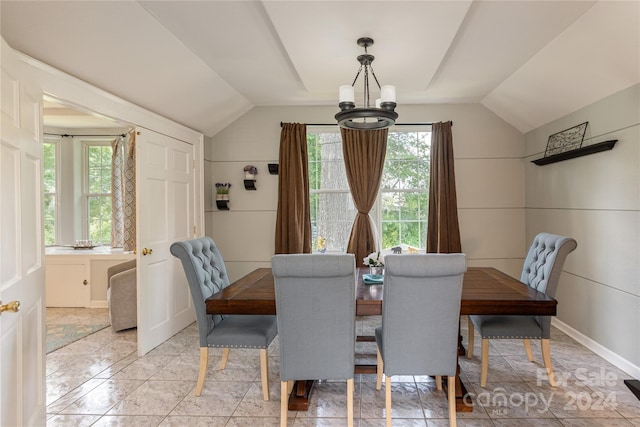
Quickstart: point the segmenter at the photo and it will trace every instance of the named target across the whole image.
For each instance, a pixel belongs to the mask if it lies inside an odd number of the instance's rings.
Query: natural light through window
[[[53,140],[45,140],[43,147],[44,198],[44,229],[45,245],[54,245],[57,241],[56,225],[57,211],[57,157],[57,143]]]
[[[102,145],[87,144],[85,152],[86,154],[86,180],[85,185],[87,229],[86,234],[90,240],[97,244],[109,244],[111,237],[111,182],[112,160],[112,149],[110,145],[100,144]]]
[[[405,248],[424,249],[426,242],[426,230],[429,186],[430,128],[426,127],[416,130],[395,129],[389,132],[382,182],[377,201],[371,213],[383,249],[401,246]],[[311,217],[313,252],[344,252],[356,211],[349,190],[344,165],[340,132],[336,129],[308,128],[307,134],[309,165]]]

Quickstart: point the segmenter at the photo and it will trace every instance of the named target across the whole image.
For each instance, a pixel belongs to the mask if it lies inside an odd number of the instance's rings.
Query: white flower
[[[364,265],[372,267],[383,267],[384,265],[384,258],[385,257],[381,256],[380,252],[373,252],[363,259],[363,261]]]

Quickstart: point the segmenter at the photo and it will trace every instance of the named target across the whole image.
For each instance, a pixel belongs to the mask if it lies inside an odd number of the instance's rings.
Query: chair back
[[[532,288],[544,293],[552,297],[555,297],[560,277],[566,257],[577,247],[577,242],[572,238],[542,232],[535,237],[529,249],[524,261],[520,281]],[[542,329],[542,338],[550,338],[551,322],[551,316],[534,316]]]
[[[520,281],[535,289],[552,297],[555,297],[560,275],[565,261],[568,254],[577,248],[577,243],[574,239],[557,235],[542,232],[535,237],[529,249],[524,261]]]
[[[275,283],[277,321],[280,351],[280,376],[282,381],[305,379],[349,379],[354,377],[355,347],[355,295],[356,281],[355,258],[353,254],[330,255],[326,254],[291,254],[272,256],[272,267]]]
[[[210,315],[206,314],[205,300],[210,296],[228,286],[230,282],[223,259],[214,241],[209,236],[196,239],[172,243],[170,249],[171,253],[181,261],[188,283],[194,304],[201,348],[207,346],[207,335],[222,318],[217,315]]]
[[[463,275],[466,270],[466,256],[462,254],[407,254],[385,256],[385,275],[383,288],[382,337],[382,352],[384,363],[384,373],[389,376],[398,375],[455,375],[457,364],[458,331]]]

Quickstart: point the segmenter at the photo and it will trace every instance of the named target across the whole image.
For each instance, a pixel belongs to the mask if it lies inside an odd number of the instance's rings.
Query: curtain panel
[[[111,236],[110,246],[114,248],[119,248],[123,247],[124,237],[124,223],[123,194],[124,156],[123,152],[125,143],[124,138],[120,137],[111,142],[112,151],[111,186],[112,217]]]
[[[432,124],[430,175],[428,218],[426,249],[428,253],[462,253],[457,207],[457,201],[455,181],[453,143],[451,130],[452,122],[440,122]]]
[[[346,252],[355,254],[358,265],[368,254],[379,250],[377,238],[372,221],[369,214],[375,202],[381,182],[387,146],[388,129],[372,130],[358,130],[341,128],[343,155],[348,183],[357,212],[351,231]]]
[[[136,238],[136,233],[137,229],[136,222],[136,134],[135,130],[131,130],[128,134],[127,145],[127,151],[124,164],[124,187],[123,191],[124,225],[124,232],[123,251],[134,251],[137,245]]]
[[[281,133],[279,154],[278,193],[275,245],[275,254],[311,253],[311,231],[307,142],[306,124],[294,123],[283,123]]]
[[[124,251],[133,251],[136,247],[136,219],[135,148],[135,131],[130,131],[127,138],[118,138],[112,142],[112,173],[111,188],[112,214],[111,247],[118,248],[122,247]]]

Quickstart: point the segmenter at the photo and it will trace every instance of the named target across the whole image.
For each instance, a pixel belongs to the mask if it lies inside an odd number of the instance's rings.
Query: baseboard
[[[563,322],[554,317],[552,320],[552,325],[561,331],[615,366],[635,378],[640,378],[640,366],[635,365],[629,361],[622,357]]]
[[[90,303],[89,309],[90,308],[108,308],[108,302],[105,300],[92,300]]]

